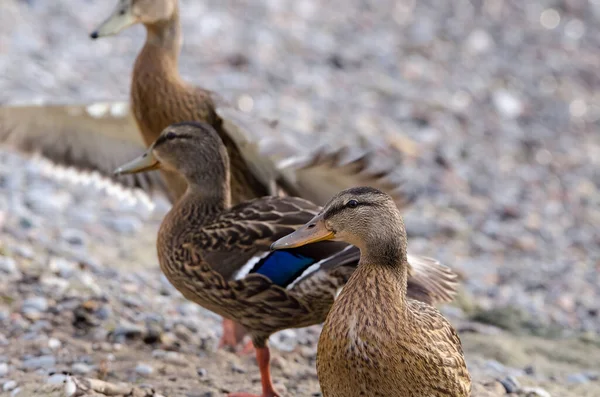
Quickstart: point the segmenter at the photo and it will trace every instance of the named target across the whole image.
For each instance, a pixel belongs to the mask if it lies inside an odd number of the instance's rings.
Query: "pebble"
[[[5,377],[8,373],[9,370],[8,365],[7,363],[0,363],[0,378],[1,378]]]
[[[136,366],[135,371],[139,374],[145,376],[151,375],[152,374],[154,370],[153,367],[147,364],[141,363],[140,363]]]
[[[25,300],[22,305],[22,312],[32,312],[30,311],[45,312],[48,308],[48,302],[46,298],[42,297],[32,297]]]
[[[62,342],[59,340],[55,338],[50,338],[48,341],[48,347],[53,350],[59,349],[62,345]]]
[[[71,378],[69,376],[64,385],[64,389],[65,395],[67,397],[73,396],[77,391],[77,387],[76,385]]]
[[[7,392],[16,389],[17,385],[17,382],[12,380],[11,380],[4,382],[2,389],[3,387],[3,391]]]
[[[581,373],[574,373],[576,374],[571,374],[567,377],[567,381],[571,383],[582,384],[590,382],[590,379],[585,374]]]
[[[57,273],[60,277],[65,278],[69,278],[76,272],[77,264],[64,258],[58,257],[54,257],[50,260],[49,267],[52,272]]]
[[[208,373],[208,371],[204,368],[198,368],[197,370],[197,374],[201,377],[206,377]]]
[[[504,117],[508,119],[513,119],[521,115],[523,109],[523,105],[519,98],[511,92],[504,90],[497,90],[493,96],[493,101],[495,105],[498,112]]]
[[[536,387],[523,387],[519,392],[519,394],[524,396],[527,397],[552,397],[550,393],[544,389]]]
[[[71,368],[73,373],[78,374],[87,374],[93,370],[94,368],[91,366],[85,363],[74,363]]]
[[[19,273],[19,271],[17,267],[16,262],[13,258],[5,256],[0,256],[0,272],[6,273],[11,275]]]
[[[42,356],[34,357],[23,360],[22,367],[26,369],[38,369],[42,368],[47,369],[54,367],[56,364],[56,358],[51,355],[46,355]]]

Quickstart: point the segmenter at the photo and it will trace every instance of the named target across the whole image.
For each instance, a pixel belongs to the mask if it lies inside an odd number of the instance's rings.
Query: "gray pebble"
[[[2,272],[8,274],[15,274],[19,273],[19,271],[17,267],[16,262],[13,258],[5,256],[0,256],[0,272]]]
[[[29,358],[23,361],[22,367],[26,369],[38,369],[42,368],[46,369],[54,367],[56,364],[56,358],[51,355],[45,355],[41,356]]]
[[[20,394],[21,388],[19,387],[15,389],[11,392],[10,396],[11,394],[11,397],[14,396],[16,396],[19,392]]]
[[[31,311],[44,312],[48,309],[48,302],[46,298],[42,297],[32,297],[25,300],[22,305],[22,310],[24,313],[28,311],[31,312]]]
[[[88,237],[85,233],[79,230],[73,229],[67,229],[62,231],[62,238],[69,244],[73,246],[83,246],[87,243]]]
[[[206,369],[204,368],[198,368],[197,370],[197,374],[201,377],[206,377],[208,373]]]
[[[8,391],[14,390],[17,386],[17,382],[12,380],[9,380],[4,383],[2,387],[3,391],[7,392]]]
[[[235,364],[232,364],[231,368],[234,373],[236,373],[243,374],[247,372],[244,368],[240,367]]]
[[[0,378],[1,378],[5,377],[8,373],[8,364],[6,363],[0,363]]]
[[[512,376],[509,376],[505,378],[498,381],[503,385],[505,389],[508,394],[512,393],[516,393],[520,388],[520,386],[516,378]]]
[[[145,376],[151,375],[153,372],[153,367],[147,364],[143,363],[140,363],[136,366],[135,371],[139,374]]]
[[[85,363],[74,363],[71,368],[73,373],[78,374],[86,374],[90,372],[94,369],[93,367]]]
[[[585,374],[581,373],[577,373],[573,374],[570,374],[567,378],[567,382],[571,383],[582,384],[590,382],[590,380]]]

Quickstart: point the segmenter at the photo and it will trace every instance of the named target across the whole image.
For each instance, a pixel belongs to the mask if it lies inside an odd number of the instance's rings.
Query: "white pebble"
[[[10,380],[4,383],[2,388],[4,392],[14,390],[17,386],[17,385],[16,381]]]
[[[59,349],[62,345],[61,341],[55,338],[50,338],[48,341],[48,347],[53,350]]]
[[[153,369],[150,365],[142,363],[140,363],[136,366],[135,370],[138,374],[146,376],[149,375],[153,373]]]
[[[66,397],[69,397],[75,394],[77,390],[77,388],[75,384],[70,377],[69,377],[65,383],[64,391]]]
[[[493,101],[497,111],[504,117],[508,119],[513,119],[521,115],[523,110],[523,106],[521,100],[513,94],[506,90],[502,89],[497,91],[493,95]]]
[[[8,364],[6,363],[0,363],[0,378],[1,378],[5,377],[8,373]]]

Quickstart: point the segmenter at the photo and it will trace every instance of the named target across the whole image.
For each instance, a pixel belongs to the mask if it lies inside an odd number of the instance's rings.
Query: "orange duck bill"
[[[294,248],[324,240],[330,240],[335,237],[335,233],[327,228],[322,213],[316,216],[309,222],[287,236],[281,238],[273,243],[270,248],[271,250],[286,249]]]

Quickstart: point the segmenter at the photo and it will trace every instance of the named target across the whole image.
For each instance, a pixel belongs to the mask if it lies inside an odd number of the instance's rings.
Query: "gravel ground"
[[[465,291],[458,304],[444,309],[456,324],[465,324],[463,336],[473,372],[480,378],[517,376],[551,388],[564,383],[577,396],[576,385],[598,391],[598,364],[582,352],[600,346],[600,172],[600,97],[596,92],[600,82],[600,2],[592,0],[516,1],[339,1],[289,0],[258,2],[251,1],[181,0],[184,36],[181,72],[189,80],[251,105],[253,114],[277,119],[297,132],[288,139],[313,143],[366,139],[381,145],[393,145],[406,154],[406,176],[421,188],[420,198],[405,215],[413,251],[436,257],[463,274]],[[184,303],[158,276],[154,247],[156,228],[168,205],[161,201],[152,209],[115,188],[103,189],[67,181],[78,177],[65,171],[58,180],[44,163],[27,161],[9,152],[0,152],[0,246],[7,256],[0,256],[3,301],[0,310],[4,340],[20,352],[0,353],[0,379],[17,380],[36,369],[24,365],[27,355],[55,355],[51,367],[78,373],[70,365],[81,362],[92,367],[89,374],[100,378],[102,358],[115,363],[106,377],[140,384],[146,376],[161,380],[162,393],[177,393],[155,349],[171,349],[190,358],[188,371],[206,368],[208,384],[200,377],[181,386],[207,392],[249,387],[258,378],[254,366],[245,375],[230,366],[250,367],[253,361],[211,350],[219,329],[218,318]],[[144,40],[143,29],[138,26],[114,38],[91,41],[87,35],[111,11],[114,1],[77,0],[58,2],[4,0],[0,17],[0,103],[71,102],[127,99],[132,63]],[[275,374],[293,396],[319,392],[311,362],[317,328],[281,336],[282,364]],[[121,341],[99,346],[123,321],[139,326],[157,322],[167,341]],[[73,338],[75,326],[60,316],[68,316],[91,298],[101,313],[85,337]],[[177,324],[188,310],[198,310],[199,325],[185,326],[192,341],[173,349]],[[511,335],[522,333],[567,338],[549,348],[518,348],[536,336],[511,339]],[[482,326],[469,325],[473,319],[503,327],[490,348],[478,341]],[[60,349],[47,346],[47,337],[70,338]],[[136,370],[139,360],[155,369],[151,375]],[[37,310],[23,310],[34,295],[47,300],[30,302]],[[115,343],[134,358],[119,357]],[[8,363],[9,378],[2,374],[2,362]]]

